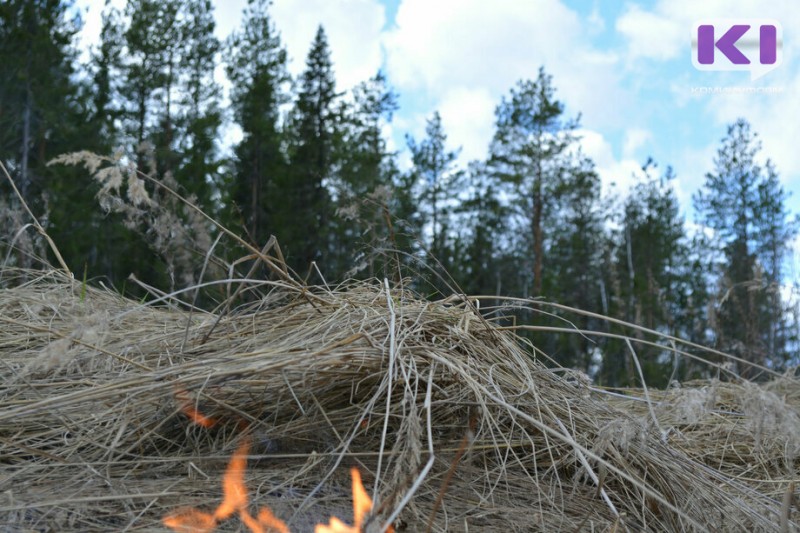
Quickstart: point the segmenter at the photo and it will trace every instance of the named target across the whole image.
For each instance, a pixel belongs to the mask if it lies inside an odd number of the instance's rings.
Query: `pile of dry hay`
[[[235,312],[215,314],[134,302],[108,291],[89,288],[56,272],[5,271],[0,292],[0,529],[7,531],[166,531],[161,518],[183,505],[212,510],[221,497],[220,481],[230,456],[243,439],[252,439],[246,477],[253,508],[268,506],[298,533],[333,515],[351,519],[348,466],[358,466],[377,505],[368,531],[392,521],[400,531],[425,531],[432,517],[432,531],[787,531],[799,528],[792,500],[800,450],[800,387],[789,377],[769,385],[706,383],[642,397],[617,398],[592,388],[588,380],[553,371],[531,358],[514,336],[489,324],[463,298],[431,303],[385,283],[359,283],[335,291],[277,282],[264,300]],[[204,414],[222,421],[210,429],[192,423],[180,410],[187,397]],[[222,524],[220,531],[244,531],[236,519]]]

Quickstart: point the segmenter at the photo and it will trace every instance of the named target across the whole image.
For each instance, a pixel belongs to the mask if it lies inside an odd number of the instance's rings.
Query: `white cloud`
[[[386,141],[386,150],[391,153],[397,152],[400,148],[396,140],[395,135],[396,126],[392,123],[386,122],[381,122],[381,134]]]
[[[790,118],[800,116],[800,100],[797,93],[800,88],[800,72],[795,68],[792,72],[787,64],[770,74],[769,86],[780,90],[775,93],[723,93],[705,94],[694,97],[706,112],[709,120],[702,126],[709,132],[710,140],[706,146],[696,147],[685,147],[676,154],[675,162],[680,180],[685,181],[694,177],[699,180],[692,184],[695,191],[702,183],[699,179],[712,169],[714,157],[728,126],[740,117],[748,120],[762,143],[761,160],[768,158],[774,163],[784,186],[795,191],[800,187],[800,160],[797,156],[797,140],[800,136],[800,123]],[[800,199],[791,196],[788,204],[796,208]],[[683,188],[689,188],[690,183],[686,182]]]
[[[645,58],[659,60],[673,59],[685,53],[688,59],[691,42],[691,32],[695,23],[704,19],[745,18],[775,18],[786,28],[791,28],[791,22],[798,19],[796,2],[789,0],[780,0],[771,2],[767,5],[757,0],[739,0],[735,2],[728,0],[705,0],[701,2],[694,0],[658,0],[652,9],[645,9],[635,4],[629,5],[616,23],[616,29],[627,38],[628,57],[633,58]]]
[[[626,11],[616,22],[616,30],[627,38],[629,53],[632,58],[643,57],[665,60],[675,58],[688,40],[689,30],[678,21],[669,19],[655,13],[645,11],[637,5],[630,5]]]
[[[640,151],[641,148],[646,146],[648,142],[652,141],[653,137],[652,133],[649,130],[641,128],[630,128],[625,131],[625,134],[623,144],[623,157],[628,158],[635,158],[641,156]]]
[[[606,24],[599,11],[599,6],[595,4],[587,20],[590,31],[594,34],[598,34],[604,31],[606,27]]]
[[[582,21],[577,14],[555,0],[531,3],[505,1],[488,4],[477,0],[432,3],[421,0],[403,0],[399,7],[395,27],[384,36],[390,80],[403,92],[427,95],[428,109],[414,112],[420,120],[439,108],[450,146],[463,146],[462,162],[485,157],[494,129],[494,108],[519,79],[535,79],[541,65],[553,76],[558,99],[568,104],[567,116],[571,117],[582,111],[584,124],[590,122],[592,129],[581,130],[583,150],[595,161],[606,191],[614,181],[623,189],[627,188],[640,164],[632,159],[617,160],[609,143],[596,129],[602,124],[624,125],[627,109],[609,104],[616,101],[629,101],[620,85],[618,76],[619,56],[613,51],[598,51],[589,44],[587,34],[602,31],[603,22],[598,16]],[[647,140],[646,135],[640,135],[640,145]]]
[[[705,180],[705,175],[713,169],[713,162],[718,146],[718,139],[722,137],[724,133],[723,129],[719,129],[719,135],[714,135],[715,141],[704,146],[686,146],[675,151],[676,157],[673,165],[677,178],[673,184],[679,203],[689,219],[693,218],[692,196],[703,184]]]
[[[457,87],[472,91],[484,91],[497,103],[519,79],[535,79],[541,65],[553,76],[558,98],[568,103],[571,116],[581,110],[587,121],[595,123],[619,123],[625,113],[608,105],[610,101],[626,101],[615,69],[618,59],[614,53],[599,53],[590,47],[587,40],[592,27],[591,22],[581,20],[577,14],[556,0],[533,2],[501,1],[488,3],[481,0],[439,1],[434,3],[423,0],[403,0],[398,9],[395,28],[386,33],[384,40],[390,79],[401,91],[425,93],[433,103],[443,101],[447,92]]]
[[[742,116],[749,121],[763,142],[764,154],[774,161],[786,185],[796,189],[800,182],[800,160],[797,156],[796,139],[800,138],[800,122],[787,118],[800,116],[800,101],[797,97],[800,86],[800,73],[791,59],[800,53],[800,41],[786,37],[784,41],[784,63],[753,85],[747,77],[713,73],[701,78],[693,76],[693,68],[669,81],[676,115],[693,113],[694,117],[685,117],[686,123],[701,131],[709,140],[705,146],[687,146],[685,142],[678,142],[671,151],[675,156],[672,160],[678,174],[676,189],[683,208],[691,211],[691,194],[701,186],[704,174],[712,168],[714,156],[728,124]],[[703,20],[729,18],[772,18],[781,23],[787,36],[792,28],[800,26],[800,12],[795,1],[787,0],[771,2],[768,6],[756,0],[710,0],[699,2],[692,0],[658,0],[651,8],[645,9],[635,5],[629,6],[616,23],[616,28],[627,38],[627,59],[661,61],[684,57],[689,61],[692,29],[695,23]],[[695,94],[690,89],[697,85],[726,89],[734,85],[745,87],[770,86],[783,91],[778,93]]]
[[[486,86],[494,90],[504,90],[517,79],[534,77],[540,64],[549,60],[556,63],[565,48],[571,48],[581,32],[580,22],[576,14],[555,0],[544,0],[535,5],[526,2],[504,1],[487,3],[480,0],[442,1],[432,3],[425,0],[403,0],[398,9],[395,28],[386,37],[389,64],[396,82],[400,87],[438,89],[446,85],[467,86]],[[495,76],[485,77],[487,71],[491,71]]]
[[[494,126],[494,110],[496,102],[485,88],[472,89],[462,88],[454,88],[446,93],[438,106],[442,120],[444,130],[448,136],[448,145],[454,149],[461,148],[461,161],[483,160],[487,155],[487,150],[493,134]]]
[[[215,34],[219,40],[225,40],[232,32],[240,27],[243,17],[243,12],[247,4],[247,0],[227,0],[223,2],[219,0],[214,0],[215,14]]]
[[[687,221],[691,220],[695,217],[692,215],[693,211],[692,197],[703,181],[692,181],[685,179],[681,179],[680,174],[679,177],[672,181],[672,186],[679,205]]]

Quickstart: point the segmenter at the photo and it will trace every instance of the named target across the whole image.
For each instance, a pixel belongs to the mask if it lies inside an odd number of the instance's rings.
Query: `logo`
[[[692,36],[692,61],[695,69],[707,71],[750,71],[751,80],[758,79],[779,66],[783,58],[783,34],[781,25],[773,19],[712,19],[695,23]]]

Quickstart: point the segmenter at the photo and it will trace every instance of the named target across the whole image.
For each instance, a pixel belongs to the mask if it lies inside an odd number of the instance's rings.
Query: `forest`
[[[767,369],[782,372],[798,364],[798,307],[785,290],[799,220],[787,207],[788,192],[750,124],[741,118],[722,131],[712,173],[697,177],[698,189],[693,196],[694,220],[686,220],[671,183],[675,177],[668,162],[642,161],[642,173],[628,193],[604,196],[594,162],[580,150],[580,115],[568,116],[555,79],[543,68],[513,85],[495,108],[495,130],[486,160],[461,163],[436,112],[427,119],[423,138],[406,137],[411,166],[404,168],[382,133],[397,109],[397,95],[381,71],[354,87],[338,87],[325,29],[321,26],[309,46],[303,73],[294,79],[287,70],[287,54],[267,0],[251,0],[238,29],[224,41],[215,37],[215,17],[211,0],[129,0],[123,10],[105,6],[100,42],[84,60],[75,39],[83,24],[69,0],[8,0],[0,3],[0,157],[8,175],[0,175],[0,253],[4,266],[30,268],[57,259],[32,225],[31,213],[51,237],[74,276],[136,298],[149,298],[151,287],[170,292],[251,269],[246,251],[219,228],[223,226],[259,250],[276,238],[287,264],[307,283],[334,285],[354,279],[383,278],[406,285],[430,299],[465,293],[478,301],[485,316],[523,331],[536,355],[551,364],[581,371],[603,387],[638,385],[641,373],[650,385],[665,387],[675,380],[716,377],[689,357],[678,360],[669,348],[670,336],[713,348],[733,373],[755,380]],[[197,305],[210,305],[224,298],[210,285]],[[629,354],[630,338],[636,339],[640,373]],[[242,133],[230,147],[224,134],[232,128]],[[534,303],[516,310],[514,298]],[[228,96],[216,72],[227,76]]]

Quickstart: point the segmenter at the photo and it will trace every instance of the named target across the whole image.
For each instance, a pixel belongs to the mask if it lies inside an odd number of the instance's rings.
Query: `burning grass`
[[[356,283],[334,289],[305,287],[288,279],[268,284],[264,299],[232,311],[191,312],[171,298],[147,305],[124,299],[112,291],[88,288],[56,271],[6,271],[0,277],[0,407],[0,522],[7,531],[167,531],[166,525],[191,525],[190,531],[244,531],[268,512],[293,532],[305,532],[336,517],[353,524],[351,469],[362,474],[368,504],[358,503],[355,530],[440,531],[790,531],[799,529],[794,501],[800,443],[800,388],[795,378],[781,378],[768,384],[705,382],[665,391],[633,391],[623,399],[533,361],[515,336],[484,320],[469,301],[459,297],[432,303],[385,282]]]

